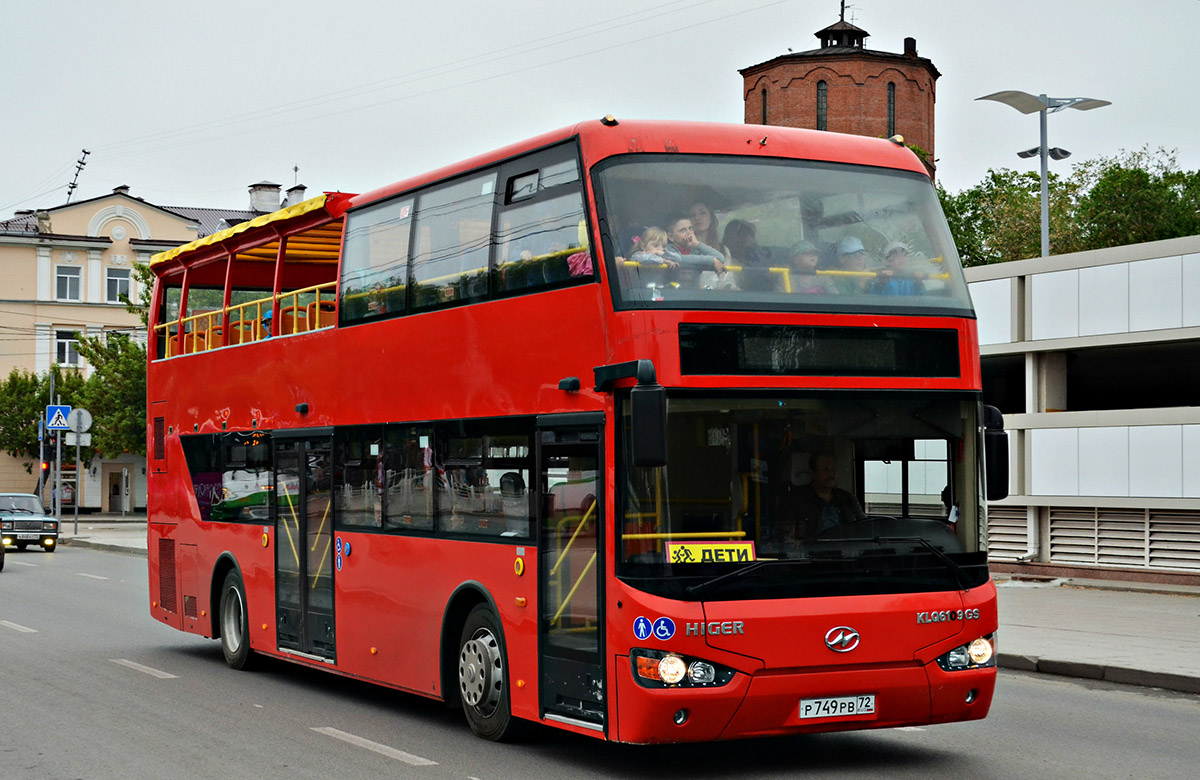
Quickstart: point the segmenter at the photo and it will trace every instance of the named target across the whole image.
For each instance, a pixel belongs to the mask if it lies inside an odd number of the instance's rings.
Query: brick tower
[[[845,2],[838,22],[815,33],[821,48],[800,52],[790,52],[738,71],[744,78],[745,119],[746,123],[799,127],[887,138],[898,133],[921,156],[930,172],[934,172],[934,126],[935,80],[941,75],[930,60],[917,55],[915,38],[904,38],[904,53],[892,53],[864,48],[867,31],[845,21]]]

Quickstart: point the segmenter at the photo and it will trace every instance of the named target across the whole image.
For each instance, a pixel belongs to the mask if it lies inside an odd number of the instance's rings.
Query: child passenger
[[[807,294],[833,294],[837,292],[831,282],[824,278],[817,275],[817,269],[820,259],[820,252],[811,241],[803,240],[792,245],[790,257],[790,286],[792,292]]]
[[[925,273],[909,269],[910,252],[905,244],[898,242],[893,242],[884,250],[884,267],[877,273],[876,292],[886,295],[921,295],[925,292],[924,279]]]
[[[672,268],[678,267],[678,263],[665,255],[668,239],[666,231],[658,227],[651,226],[644,229],[639,236],[634,236],[630,259],[640,264],[653,265],[665,265]]]

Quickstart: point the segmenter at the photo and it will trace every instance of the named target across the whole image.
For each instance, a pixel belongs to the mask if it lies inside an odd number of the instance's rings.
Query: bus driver
[[[775,516],[779,539],[786,544],[815,539],[822,531],[841,525],[864,519],[865,515],[854,495],[836,486],[836,463],[832,453],[822,452],[811,455],[809,462],[809,484],[796,487],[788,485],[777,501]]]

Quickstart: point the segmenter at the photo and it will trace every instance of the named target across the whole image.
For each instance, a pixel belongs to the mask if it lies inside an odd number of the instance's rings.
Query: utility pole
[[[78,179],[81,172],[86,164],[86,159],[90,153],[89,150],[83,149],[81,158],[77,161],[75,174],[73,180],[68,186],[68,193],[66,201],[68,204],[74,191],[78,185]]]
[[[49,475],[51,486],[51,514],[56,514],[58,492],[55,486],[55,476],[57,472],[57,462],[52,460],[51,471]],[[55,390],[55,374],[52,366],[49,374],[50,382],[48,405],[54,404]],[[52,435],[56,442],[58,438],[56,430]]]

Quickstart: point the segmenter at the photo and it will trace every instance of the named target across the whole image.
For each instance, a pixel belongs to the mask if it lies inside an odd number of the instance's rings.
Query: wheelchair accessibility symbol
[[[676,628],[673,620],[667,617],[659,617],[652,622],[644,616],[640,616],[634,620],[633,629],[638,640],[645,640],[651,637],[663,641],[671,639],[675,634]]]

